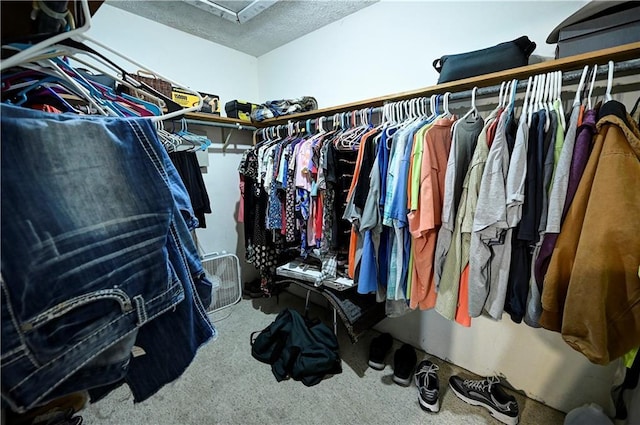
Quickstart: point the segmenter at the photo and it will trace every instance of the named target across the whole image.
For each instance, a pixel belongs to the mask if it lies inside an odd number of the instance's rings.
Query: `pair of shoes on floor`
[[[471,405],[485,407],[494,418],[507,425],[517,425],[519,421],[519,411],[517,402],[515,398],[505,392],[500,383],[500,379],[496,377],[490,377],[480,380],[472,380],[464,379],[458,376],[451,376],[449,380],[449,385],[456,396]]]
[[[411,383],[411,376],[414,370],[417,361],[417,357],[414,348],[408,344],[404,344],[394,353],[394,372],[393,381],[400,385],[407,386]],[[371,368],[382,371],[385,367],[385,360],[386,356],[393,344],[393,339],[389,333],[383,333],[372,340],[370,346],[368,363]]]

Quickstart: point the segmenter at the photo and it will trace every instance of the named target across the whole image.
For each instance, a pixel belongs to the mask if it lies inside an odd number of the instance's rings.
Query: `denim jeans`
[[[3,105],[1,109],[2,120],[1,217],[2,242],[1,343],[2,401],[14,410],[23,411],[57,396],[118,381],[124,377],[137,388],[137,400],[147,397],[178,376],[175,370],[165,371],[166,359],[182,367],[180,373],[193,359],[196,349],[215,334],[197,294],[206,295],[209,286],[187,228],[195,224],[186,191],[150,123],[146,120],[94,117],[47,113]],[[130,359],[132,346],[148,339],[143,355]],[[135,365],[138,359],[151,360],[143,373]],[[169,317],[178,322],[167,328],[159,325]]]

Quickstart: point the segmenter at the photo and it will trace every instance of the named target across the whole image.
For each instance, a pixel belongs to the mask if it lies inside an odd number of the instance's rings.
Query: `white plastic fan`
[[[238,257],[233,254],[221,253],[213,253],[204,255],[201,261],[209,279],[213,284],[212,303],[206,308],[209,313],[215,312],[235,304],[240,301],[242,294],[240,268]]]

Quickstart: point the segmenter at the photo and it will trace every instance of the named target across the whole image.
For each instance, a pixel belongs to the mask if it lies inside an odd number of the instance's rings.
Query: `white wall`
[[[216,44],[108,5],[104,3],[94,17],[89,36],[125,54],[138,62],[179,83],[195,90],[220,95],[222,110],[226,101],[233,99],[254,99],[258,98],[257,58],[229,48]],[[209,166],[203,175],[210,198],[213,213],[206,216],[208,227],[197,231],[199,241],[205,253],[225,251],[235,253],[243,247],[241,226],[236,226],[236,210],[239,196],[237,167],[241,158],[241,151],[236,150],[223,155],[218,148],[209,151]],[[211,141],[220,142],[230,131],[191,125],[190,130],[202,134],[208,134]],[[233,131],[231,142],[247,142],[250,132]],[[136,71],[135,66],[131,65],[130,71]]]
[[[445,54],[453,54],[484,48],[525,35],[538,44],[534,54],[553,57],[555,46],[546,44],[545,40],[553,28],[582,5],[586,1],[503,1],[499,2],[481,1],[396,1],[390,0],[377,3],[259,57],[259,99],[264,100],[298,97],[304,95],[311,95],[317,98],[320,107],[328,107],[378,96],[416,89],[436,84],[438,76],[432,65],[433,60]]]
[[[250,55],[219,45],[111,6],[107,2],[100,7],[92,21],[92,28],[88,31],[91,37],[121,52],[142,64],[192,89],[219,95],[223,106],[226,101],[240,98],[255,99],[258,93],[257,59]],[[136,71],[134,65],[129,71]]]
[[[582,6],[584,2],[412,2],[383,1],[318,30],[260,57],[258,61],[260,100],[312,95],[318,99],[321,108],[359,100],[434,85],[438,78],[431,64],[434,59],[444,54],[474,50],[526,35],[538,44],[535,54],[553,57],[555,46],[545,44],[546,37],[557,24]],[[566,411],[587,402],[596,402],[608,408],[608,395],[612,378],[612,367],[594,366],[563,342],[559,334],[512,323],[507,315],[501,323],[484,318],[474,320],[471,328],[465,328],[444,319],[433,311],[415,312],[401,318],[385,320],[378,329],[391,332],[396,338],[422,348],[428,353],[452,362],[480,375],[502,374],[513,387],[553,407]]]

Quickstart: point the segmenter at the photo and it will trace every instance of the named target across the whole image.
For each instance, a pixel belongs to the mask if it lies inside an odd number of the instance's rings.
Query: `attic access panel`
[[[215,15],[236,23],[242,24],[248,21],[263,12],[279,0],[184,0],[185,2]]]

